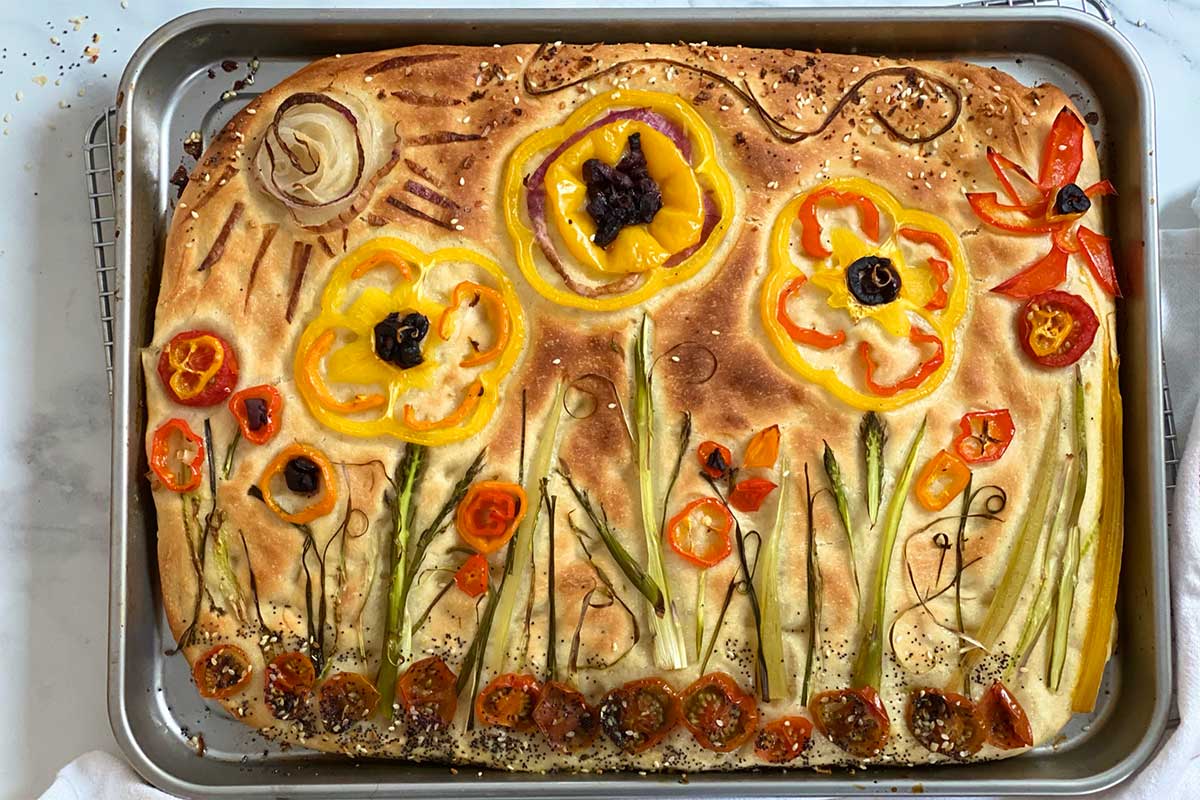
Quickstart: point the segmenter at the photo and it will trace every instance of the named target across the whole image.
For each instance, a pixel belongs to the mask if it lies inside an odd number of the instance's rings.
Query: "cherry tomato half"
[[[834,744],[851,755],[860,758],[870,758],[879,754],[888,740],[890,729],[890,721],[878,693],[871,686],[857,689],[847,689],[822,692],[812,698],[809,707],[817,729]]]
[[[235,352],[226,340],[212,332],[201,330],[190,330],[176,334],[162,350],[157,367],[157,371],[168,394],[176,402],[184,405],[201,407],[215,405],[223,401],[232,393],[238,379],[238,364]]]
[[[264,692],[266,702],[271,713],[277,719],[284,720],[295,719],[305,700],[311,692],[316,680],[315,669],[308,655],[297,652],[289,652],[276,657],[269,662],[266,669],[266,684]]]
[[[914,738],[931,752],[938,753],[957,759],[964,759],[978,752],[983,745],[985,736],[984,727],[977,716],[975,704],[968,698],[960,694],[928,688],[918,688],[910,693],[906,714],[907,725]]]
[[[987,741],[994,746],[1006,750],[1032,746],[1034,742],[1032,729],[1027,716],[1017,700],[1003,683],[996,680],[981,699],[977,710]]]
[[[210,649],[193,663],[193,679],[201,696],[213,699],[227,699],[242,690],[251,678],[252,666],[246,654],[240,647],[230,644],[221,644]]]
[[[531,675],[509,673],[497,676],[480,692],[475,702],[475,712],[482,724],[505,727],[520,731],[531,731],[537,728],[533,713],[541,694],[541,686],[538,680]]]
[[[533,712],[534,721],[553,749],[566,753],[575,752],[586,748],[592,744],[599,730],[599,715],[582,694],[571,686],[555,681],[550,681],[543,686],[540,698]]]
[[[642,752],[658,744],[679,724],[680,718],[679,700],[671,686],[663,678],[651,677],[629,682],[608,692],[601,701],[599,708],[600,723],[608,738],[622,751],[633,754]]]
[[[713,672],[704,675],[685,689],[680,698],[683,722],[701,746],[717,752],[730,752],[739,748],[754,736],[758,720],[758,710],[754,698],[743,691],[733,678],[723,672]]]
[[[787,763],[798,757],[805,749],[810,741],[813,725],[807,718],[799,716],[786,716],[768,723],[758,734],[755,741],[755,753],[762,760],[768,763],[779,764]]]
[[[318,690],[318,704],[322,721],[327,731],[331,733],[342,733],[373,714],[380,700],[379,694],[373,685],[361,674],[348,672],[339,672],[332,675],[322,683]]]
[[[1036,295],[1028,300],[1018,313],[1018,334],[1020,343],[1027,356],[1040,365],[1053,368],[1068,366],[1077,362],[1091,346],[1100,323],[1094,312],[1082,297],[1061,291],[1055,290]]]
[[[400,677],[397,686],[403,706],[409,718],[420,727],[426,729],[440,729],[448,726],[453,719],[457,708],[457,677],[440,657],[432,656],[413,663]]]

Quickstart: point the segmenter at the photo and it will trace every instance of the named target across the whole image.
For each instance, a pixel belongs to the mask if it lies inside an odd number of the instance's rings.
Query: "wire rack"
[[[114,388],[114,305],[116,297],[116,215],[114,141],[115,108],[109,108],[88,128],[83,145],[85,186],[88,200],[90,227],[98,294],[102,344],[110,396]]]
[[[1013,8],[1052,7],[1074,9],[1090,15],[1098,17],[1111,25],[1116,25],[1116,20],[1106,0],[973,0],[973,2],[964,2],[957,4],[961,7],[1008,7]]]

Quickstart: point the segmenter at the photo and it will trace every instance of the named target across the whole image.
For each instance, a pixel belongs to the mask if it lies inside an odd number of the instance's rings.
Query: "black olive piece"
[[[582,173],[587,189],[586,210],[597,226],[591,241],[605,249],[616,239],[621,229],[629,225],[651,222],[663,205],[660,188],[648,172],[646,159],[640,145],[640,132],[628,136],[626,152],[614,167],[598,159],[588,159],[583,166]]]
[[[428,332],[430,324],[428,318],[417,312],[407,312],[402,317],[400,312],[392,312],[374,327],[374,350],[377,356],[386,362],[403,369],[407,369],[420,365],[424,360],[420,345]]]
[[[315,462],[305,456],[298,456],[289,460],[285,466],[284,473],[285,482],[289,490],[297,494],[312,496],[320,490],[320,468]]]
[[[851,264],[846,270],[846,278],[848,289],[859,303],[870,306],[881,305],[891,302],[897,298],[901,289],[901,279],[898,271],[889,259],[877,256],[864,256]]]
[[[253,397],[246,398],[243,402],[247,426],[250,431],[256,432],[268,424],[270,419],[268,403],[260,398]]]
[[[705,460],[705,465],[710,469],[720,473],[723,477],[729,470],[729,464],[727,464],[724,457],[719,448],[714,448],[708,455]]]
[[[1086,213],[1091,207],[1091,200],[1078,185],[1071,183],[1062,187],[1057,194],[1054,205],[1054,212],[1062,215]]]

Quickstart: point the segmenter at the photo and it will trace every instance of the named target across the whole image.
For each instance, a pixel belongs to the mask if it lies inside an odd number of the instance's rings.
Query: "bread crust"
[[[710,380],[692,384],[663,367],[656,379],[660,441],[671,442],[683,411],[691,414],[695,442],[714,438],[740,450],[750,433],[780,423],[794,481],[807,461],[815,484],[824,485],[820,459],[823,441],[839,454],[847,485],[856,493],[866,484],[857,441],[861,413],[792,371],[766,337],[758,309],[772,223],[788,200],[832,177],[866,177],[907,206],[945,219],[960,239],[969,268],[968,310],[957,328],[958,350],[946,379],[932,395],[891,412],[886,498],[909,439],[923,418],[929,427],[921,462],[951,441],[966,410],[1009,408],[1019,432],[1004,459],[977,472],[977,480],[1002,486],[1008,498],[1002,523],[973,527],[966,555],[981,559],[961,579],[969,631],[981,621],[1030,498],[1040,445],[1071,370],[1045,370],[1030,363],[1014,335],[1015,301],[987,291],[1045,253],[1047,236],[1013,236],[980,223],[963,192],[999,190],[985,155],[989,146],[1033,170],[1055,115],[1072,102],[1055,86],[1026,87],[1001,71],[969,64],[700,45],[527,45],[478,48],[423,46],[321,59],[256,98],[221,131],[193,169],[167,233],[152,342],[144,350],[149,430],[178,415],[199,432],[209,417],[219,466],[236,427],[227,409],[188,409],[171,402],[154,370],[162,348],[180,330],[211,329],[234,344],[240,368],[239,388],[269,382],[286,398],[281,432],[272,446],[239,445],[232,475],[218,484],[225,546],[244,601],[254,572],[258,608],[231,609],[221,596],[203,598],[196,623],[195,539],[211,502],[206,482],[190,533],[185,500],[155,483],[159,566],[165,612],[176,638],[195,623],[197,636],[183,652],[192,662],[216,642],[238,642],[255,664],[249,688],[224,703],[235,715],[267,736],[314,749],[515,769],[726,769],[761,766],[749,746],[725,755],[702,750],[683,729],[642,755],[624,755],[602,740],[583,756],[562,756],[536,736],[481,729],[465,733],[466,697],[449,732],[420,737],[376,720],[334,735],[313,719],[276,721],[264,701],[265,640],[295,650],[307,636],[300,533],[246,493],[284,442],[308,442],[337,465],[338,508],[310,526],[317,546],[324,547],[347,516],[347,498],[364,517],[367,531],[336,546],[341,572],[326,575],[334,667],[375,677],[383,637],[389,523],[384,493],[402,445],[394,439],[349,437],[320,424],[301,401],[291,369],[299,336],[319,311],[321,291],[341,256],[379,235],[398,236],[425,251],[464,246],[497,261],[510,275],[527,319],[528,337],[516,367],[502,383],[502,402],[481,434],[434,450],[417,518],[426,520],[480,448],[488,447],[484,478],[516,480],[524,393],[530,422],[543,419],[557,380],[592,373],[610,377],[628,404],[626,352],[643,311],[653,319],[659,353],[675,342],[701,343],[718,364]],[[665,289],[641,307],[594,314],[561,307],[537,293],[519,273],[502,213],[503,171],[509,155],[527,136],[559,124],[593,95],[616,88],[673,93],[691,103],[715,137],[719,163],[733,181],[736,213],[712,260],[684,285]],[[369,197],[344,226],[306,231],[263,186],[253,163],[279,103],[298,91],[353,95],[397,140]],[[594,415],[563,425],[559,454],[598,501],[637,558],[644,558],[631,444],[618,413],[603,404]],[[846,686],[860,626],[848,553],[832,504],[819,502],[814,512],[824,580],[820,689]],[[806,649],[806,550],[802,495],[793,487],[781,555],[786,670],[798,689]],[[945,762],[916,743],[903,725],[906,688],[945,683],[950,663],[913,675],[888,657],[881,692],[894,726],[880,762]],[[440,655],[457,672],[476,625],[476,601],[450,590],[414,640],[415,653]],[[627,680],[660,673],[679,690],[697,677],[696,667],[665,674],[654,667],[643,606],[623,582],[624,597],[636,611],[643,640],[614,667],[582,670],[571,678],[592,701]],[[597,582],[575,540],[560,527],[556,544],[558,661],[565,663],[583,597]],[[681,620],[694,621],[697,575],[706,580],[708,633],[736,563],[732,557],[704,573],[670,553],[665,558]],[[752,686],[754,629],[748,606],[738,598],[731,606],[709,666]],[[1013,684],[1040,744],[1053,738],[1070,717],[1068,690],[1052,693],[1034,668]],[[580,663],[603,662],[626,649],[633,633],[628,616],[616,605],[589,612],[580,640]],[[1106,340],[1099,336],[1082,360],[1089,452],[1102,453],[1099,388]],[[537,536],[532,623],[525,645],[532,666],[544,660],[547,610],[546,536]],[[1074,683],[1092,586],[1092,559],[1081,567],[1063,686]],[[1109,329],[1115,306],[1073,257],[1064,289],[1083,296]],[[859,573],[868,584],[878,555],[878,531],[855,502]],[[897,548],[887,595],[892,616],[914,603]],[[822,737],[818,735],[794,765],[835,765],[853,761]],[[1090,461],[1080,527],[1088,529],[1099,515],[1100,458]],[[821,132],[786,142],[734,88],[746,85],[768,114],[797,131]],[[453,220],[404,189],[409,180],[433,187],[456,205]],[[675,490],[673,506],[710,492],[688,463]],[[426,608],[443,582],[435,576],[415,584],[409,610]],[[935,552],[914,550],[913,571],[928,586],[939,567]],[[1092,137],[1085,135],[1081,187],[1101,179]],[[427,564],[452,562],[453,529],[433,542]],[[901,537],[939,516],[909,502]],[[900,141],[888,127],[928,134],[949,119],[949,130],[923,144]],[[525,76],[539,89],[594,73],[601,76],[547,95],[531,94]],[[294,242],[312,245],[302,282],[295,286]],[[767,719],[804,711],[794,698],[762,707]],[[443,221],[440,225],[400,211],[387,197],[398,197]],[[925,622],[923,629],[938,650],[958,646]],[[1083,220],[1095,231],[1104,231],[1098,202]],[[671,446],[656,449],[662,475],[670,473]],[[1014,641],[1024,613],[1017,613],[1001,640]],[[209,557],[204,584],[221,582]],[[986,745],[979,760],[1011,755]],[[603,553],[597,558],[614,578],[620,574]],[[925,96],[925,81],[950,88]],[[1032,664],[1048,657],[1039,643]],[[769,525],[767,512],[747,524]]]

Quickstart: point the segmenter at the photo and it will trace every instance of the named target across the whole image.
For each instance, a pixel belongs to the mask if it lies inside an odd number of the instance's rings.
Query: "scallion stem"
[[[767,685],[775,688],[775,698],[790,696],[785,667],[781,613],[782,594],[779,575],[782,544],[787,507],[789,478],[787,458],[785,454],[780,461],[781,484],[777,501],[775,517],[766,547],[765,560],[762,578],[762,620],[760,628],[761,647],[767,678]]]

